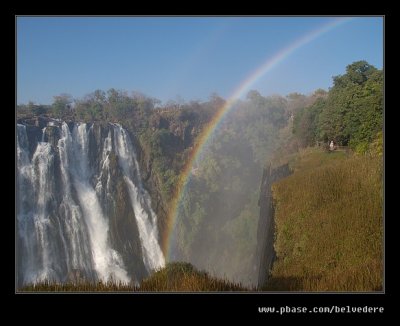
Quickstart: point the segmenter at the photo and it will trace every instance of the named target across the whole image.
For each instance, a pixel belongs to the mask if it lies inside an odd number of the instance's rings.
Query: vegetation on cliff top
[[[369,146],[376,137],[376,134],[382,130],[383,122],[383,71],[378,69],[364,61],[358,61],[351,64],[346,67],[346,74],[337,76],[333,78],[334,85],[330,90],[326,98],[321,98],[310,106],[306,106],[297,112],[294,118],[294,126],[293,131],[302,146],[311,146],[318,142],[322,142],[326,143],[332,140],[337,144],[350,147],[360,153],[366,152]]]

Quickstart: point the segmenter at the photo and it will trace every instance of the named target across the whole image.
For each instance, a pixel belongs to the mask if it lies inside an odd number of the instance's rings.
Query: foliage
[[[383,132],[381,131],[379,131],[376,136],[376,137],[369,148],[369,152],[370,154],[375,156],[382,157],[383,155]]]
[[[320,115],[326,104],[326,100],[319,98],[314,104],[309,107],[304,107],[298,110],[295,116],[293,126],[293,132],[300,141],[300,146],[304,147],[308,145],[314,145],[317,138],[316,130],[317,128],[318,116]]]
[[[51,113],[52,109],[52,107],[47,105],[39,105],[32,103],[34,102],[30,102],[26,105],[22,104],[23,105],[17,105],[17,117],[23,119],[30,119],[34,117],[35,116],[43,115],[47,115]]]
[[[84,99],[76,101],[75,111],[76,115],[79,120],[90,121],[100,120],[103,121],[118,122],[130,127],[130,125],[139,129],[145,127],[145,122],[150,114],[150,112],[158,102],[158,100],[148,97],[142,94],[134,93],[130,95],[123,91],[119,91],[112,88],[105,92],[101,90],[97,90],[92,93],[85,96]]]
[[[346,74],[337,76],[333,78],[334,84],[326,99],[317,102],[312,105],[299,110],[296,114],[293,132],[299,140],[302,146],[314,145],[316,141],[326,142],[333,139],[336,144],[347,145],[359,152],[363,152],[367,151],[369,146],[374,139],[377,133],[382,130],[383,122],[383,72],[364,61],[358,61],[347,66],[346,70]]]
[[[55,117],[60,119],[64,117],[67,111],[68,110],[69,110],[73,100],[71,95],[67,94],[61,94],[57,96],[54,96],[54,101],[52,105],[52,112]]]

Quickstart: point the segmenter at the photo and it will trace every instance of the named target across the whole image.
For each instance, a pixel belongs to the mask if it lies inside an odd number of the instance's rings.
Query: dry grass
[[[236,284],[229,281],[215,278],[210,276],[205,272],[201,272],[194,269],[193,266],[187,263],[174,263],[172,264],[168,264],[167,267],[155,273],[150,277],[142,282],[140,290],[143,291],[174,291],[185,292],[234,291],[249,291],[240,284]]]
[[[375,291],[382,290],[383,268],[383,214],[382,159],[374,156],[348,156],[343,153],[328,153],[315,149],[308,149],[301,152],[297,159],[290,163],[296,172],[292,175],[273,185],[274,200],[276,208],[276,239],[275,246],[277,257],[268,287],[263,290],[333,291]]]
[[[48,281],[35,284],[28,285],[22,288],[19,292],[194,292],[235,291],[250,291],[239,284],[232,283],[226,280],[217,279],[209,276],[206,272],[197,271],[191,264],[185,263],[169,263],[166,267],[156,272],[148,278],[143,280],[139,286],[132,284],[123,283],[114,281],[93,283],[86,282],[72,283],[66,283],[62,284]]]
[[[105,282],[100,281],[96,283],[82,281],[75,283],[60,283],[49,281],[42,282],[26,285],[17,292],[80,292],[130,292],[138,290],[138,286],[136,286],[132,283],[127,283],[111,281]]]

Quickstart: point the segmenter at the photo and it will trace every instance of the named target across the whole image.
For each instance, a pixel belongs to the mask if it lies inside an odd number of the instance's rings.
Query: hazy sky
[[[43,104],[51,104],[54,95],[68,93],[77,99],[97,89],[107,90],[113,88],[129,91],[139,91],[164,101],[180,96],[185,100],[205,100],[214,92],[227,99],[239,85],[270,58],[308,34],[317,31],[331,21],[336,21],[336,17],[17,17],[17,103],[26,103],[30,101]],[[332,76],[345,73],[345,67],[354,61],[365,60],[380,69],[383,65],[383,17],[357,17],[337,26],[296,49],[251,85],[251,89],[256,89],[263,95],[279,94],[284,95],[296,91],[307,95],[317,88],[328,89],[332,84]]]

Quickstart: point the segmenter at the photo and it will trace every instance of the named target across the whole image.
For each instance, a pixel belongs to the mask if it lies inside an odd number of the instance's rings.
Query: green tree
[[[312,105],[301,109],[296,112],[294,120],[293,132],[302,146],[312,145],[315,140],[326,142],[330,140],[342,145],[349,145],[355,149],[357,148],[363,151],[367,149],[369,145],[375,138],[376,133],[382,130],[383,122],[383,72],[377,69],[365,61],[358,61],[351,64],[346,67],[346,74],[333,77],[334,85],[327,94],[323,91],[317,91],[312,95],[317,101]]]
[[[61,119],[66,112],[66,111],[70,109],[73,99],[71,95],[63,93],[63,94],[58,95],[53,97],[54,99],[52,106],[53,111],[56,117]]]
[[[359,61],[347,66],[345,75],[334,77],[334,85],[330,91],[325,105],[318,118],[317,133],[320,140],[326,141],[332,139],[339,143],[355,148],[362,143],[364,148],[374,139],[376,133],[382,129],[383,119],[383,72],[364,61]]]
[[[350,84],[354,84],[361,85],[365,83],[372,73],[378,69],[364,61],[358,61],[351,64],[346,67],[346,74],[333,77],[334,87],[345,87]]]
[[[317,138],[317,128],[318,118],[325,106],[325,102],[322,98],[318,98],[318,99],[314,104],[309,107],[305,107],[298,110],[295,116],[293,124],[293,132],[299,141],[301,146],[309,146],[314,145]]]

